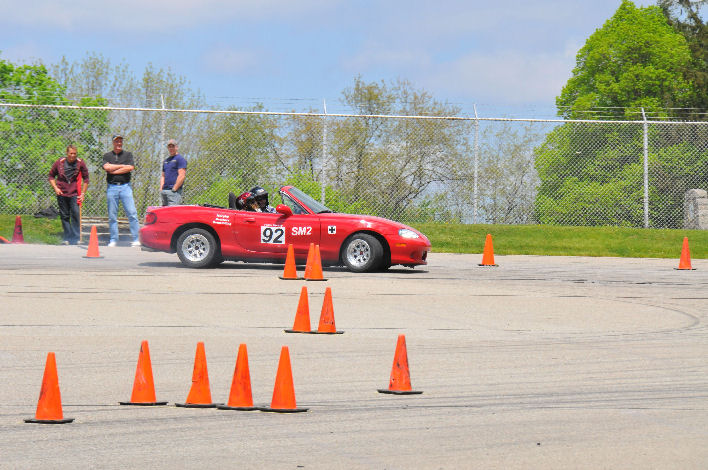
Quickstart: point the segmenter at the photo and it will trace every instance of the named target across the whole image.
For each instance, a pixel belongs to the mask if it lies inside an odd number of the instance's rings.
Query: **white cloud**
[[[234,49],[227,45],[216,45],[209,48],[202,59],[205,66],[210,71],[219,73],[236,74],[241,74],[253,72],[262,62],[264,55],[252,50],[247,51]]]
[[[419,80],[426,89],[440,90],[446,93],[478,101],[482,96],[484,100],[505,104],[514,104],[552,101],[560,92],[568,78],[572,67],[572,61],[562,55],[535,54],[531,55],[508,51],[488,55],[479,53],[469,54],[451,62],[436,65],[434,70],[425,71]]]
[[[388,69],[406,69],[424,67],[430,66],[430,58],[427,51],[418,48],[400,47],[401,46],[394,47],[386,43],[375,41],[368,41],[361,46],[357,52],[350,56],[341,58],[341,65],[345,70],[356,73],[378,67],[384,66]]]
[[[127,0],[120,2],[109,2],[98,0],[77,0],[71,1],[35,0],[29,1],[7,0],[0,2],[0,25],[16,26],[49,27],[71,32],[103,30],[107,34],[125,34],[126,31],[144,33],[170,30],[177,28],[203,27],[209,24],[249,20],[283,18],[305,15],[312,11],[321,11],[331,9],[337,2],[333,0],[300,0],[296,2],[289,0]]]

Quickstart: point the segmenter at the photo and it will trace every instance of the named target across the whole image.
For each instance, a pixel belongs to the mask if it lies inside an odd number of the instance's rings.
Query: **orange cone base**
[[[31,418],[23,420],[25,423],[48,424],[65,424],[70,423],[74,421],[74,418],[68,418],[57,420],[42,420]]]
[[[404,391],[385,389],[378,389],[377,391],[380,393],[388,394],[403,395],[407,395],[420,394],[424,393],[422,391],[418,391],[412,390]]]
[[[279,276],[279,279],[284,280],[304,280],[304,277],[287,277]]]
[[[331,335],[336,334],[342,334],[345,332],[343,331],[338,330],[334,332],[328,332],[312,331],[313,334],[327,334]]]
[[[308,334],[312,334],[317,332],[315,331],[304,331],[289,329],[287,329],[282,331],[289,333],[293,333]]]
[[[192,408],[215,408],[219,406],[220,405],[225,405],[222,403],[215,403],[203,404],[181,403],[175,403],[176,408],[177,407]]]
[[[87,256],[85,255],[81,257],[83,258],[94,259],[102,259],[105,257],[101,256]]]
[[[672,268],[675,270],[696,270],[696,268]]]
[[[258,407],[259,412],[260,411],[266,412],[287,413],[291,413],[306,412],[310,409],[308,408],[296,408],[280,409],[268,407]]]
[[[492,265],[484,264],[478,264],[478,266],[483,267],[497,267],[500,265],[496,264]]]
[[[259,407],[232,407],[225,405],[219,405],[215,408],[222,410],[226,410],[245,411],[256,411],[260,409]]]
[[[167,405],[168,401],[162,401],[160,402],[119,402],[120,405],[145,406],[158,406]]]
[[[1,236],[0,237],[0,243],[9,244],[10,242],[9,240]]]
[[[327,278],[319,279],[309,279],[305,278],[304,280],[309,281],[325,281],[329,280]]]

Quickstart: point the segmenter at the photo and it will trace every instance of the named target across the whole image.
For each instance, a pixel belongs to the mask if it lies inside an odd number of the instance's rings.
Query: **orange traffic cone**
[[[341,334],[345,331],[337,331],[336,329],[334,317],[331,288],[327,287],[325,293],[318,329],[316,333],[321,334]]]
[[[487,234],[484,249],[482,263],[478,266],[493,267],[499,266],[494,262],[494,255],[492,238],[491,234]]]
[[[414,394],[422,394],[422,391],[416,391],[412,390],[409,371],[405,339],[405,335],[402,334],[398,336],[397,345],[388,389],[378,389],[379,393],[403,395]]]
[[[323,278],[323,274],[321,262],[320,252],[319,245],[314,245],[314,254],[310,272],[309,275],[306,273],[304,278],[308,281],[326,281],[327,279]]]
[[[226,405],[218,405],[217,409],[246,411],[257,410],[253,405],[250,376],[246,344],[240,344],[229,397],[228,401]]]
[[[690,253],[689,248],[688,237],[684,237],[683,241],[682,250],[679,263],[679,267],[673,269],[682,270],[696,270],[691,265]]]
[[[22,225],[21,216],[17,215],[15,221],[15,226],[12,239],[12,243],[19,244],[23,244],[24,242]]]
[[[7,244],[11,242],[5,238],[1,236],[0,237],[0,243]]]
[[[292,328],[293,329],[283,330],[288,333],[311,333],[309,310],[309,305],[307,288],[303,285],[301,292],[296,313],[294,324]]]
[[[98,241],[97,230],[94,224],[91,229],[89,243],[86,255],[82,258],[103,258],[99,252]]]
[[[273,395],[270,407],[264,407],[258,408],[262,411],[287,413],[304,412],[309,408],[297,408],[296,403],[290,360],[289,351],[288,346],[282,346],[277,374],[274,389]]]
[[[175,403],[176,406],[181,407],[206,408],[213,408],[222,403],[212,403],[205,352],[204,343],[198,342],[196,351],[191,388],[185,403]]]
[[[167,405],[167,401],[156,401],[156,395],[148,343],[145,339],[141,344],[134,382],[131,398],[130,402],[118,402],[122,405],[151,406]]]
[[[60,390],[58,380],[55,353],[48,353],[35,418],[25,419],[25,423],[56,424],[62,424],[74,422],[74,418],[64,418],[62,410]]]
[[[314,255],[315,251],[314,247],[314,243],[310,243],[310,247],[309,247],[305,270],[304,273],[304,279],[307,279],[311,274],[312,269],[312,265],[314,261]]]
[[[289,244],[288,246],[285,264],[283,275],[278,277],[284,280],[298,280],[296,266],[294,252],[294,248],[292,244]]]

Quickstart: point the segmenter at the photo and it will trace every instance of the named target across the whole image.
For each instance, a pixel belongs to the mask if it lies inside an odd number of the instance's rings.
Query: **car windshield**
[[[329,213],[333,212],[329,208],[317,201],[312,198],[300,190],[292,186],[289,190],[290,193],[301,201],[310,209],[317,214],[322,213]]]

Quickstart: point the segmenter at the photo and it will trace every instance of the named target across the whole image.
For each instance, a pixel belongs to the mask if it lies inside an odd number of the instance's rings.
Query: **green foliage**
[[[701,18],[701,13],[706,11],[705,8],[708,4],[708,0],[658,0],[658,4],[671,25],[686,38],[693,59],[683,67],[683,73],[686,80],[693,84],[692,92],[684,106],[688,108],[686,117],[691,120],[708,120],[708,23]]]
[[[495,255],[583,256],[651,258],[675,258],[677,265],[685,235],[690,239],[691,257],[697,259],[708,259],[708,230],[685,230],[645,229],[621,227],[579,227],[536,225],[495,225],[437,224],[420,223],[412,225],[427,236],[431,242],[433,252],[463,253],[480,253],[480,262],[486,235],[492,233]]]
[[[691,54],[685,38],[670,26],[658,7],[637,8],[629,0],[624,0],[615,14],[603,27],[592,34],[578,54],[576,67],[557,101],[560,114],[569,118],[586,117],[583,112],[598,107],[609,107],[603,112],[618,118],[637,118],[636,111],[642,107],[647,111],[666,115],[666,109],[684,105],[694,92],[693,84],[684,78],[684,71],[691,61]],[[538,222],[552,224],[643,226],[643,128],[636,124],[619,124],[591,126],[580,123],[567,123],[548,133],[545,142],[535,150],[535,165],[541,182],[535,202],[535,217]],[[683,195],[686,189],[708,185],[705,160],[705,131],[692,135],[677,128],[649,125],[649,217],[651,225],[657,227],[679,227],[682,221]]]
[[[671,27],[658,7],[637,8],[630,0],[624,0],[613,17],[591,35],[577,54],[576,65],[570,78],[556,101],[560,114],[567,118],[586,117],[584,112],[596,108],[609,108],[602,111],[618,118],[626,116],[637,118],[636,113],[642,106],[648,112],[664,113],[666,109],[685,105],[693,92],[692,84],[684,78],[683,72],[691,60],[691,54],[685,38]]]
[[[102,111],[87,113],[72,109],[48,109],[17,107],[7,107],[0,110],[0,162],[0,198],[6,211],[12,212],[43,207],[54,203],[54,195],[45,179],[33,177],[37,175],[47,175],[54,161],[64,156],[67,144],[78,145],[79,157],[95,163],[99,152],[99,139],[106,131],[106,113]],[[60,105],[75,104],[64,97],[65,88],[52,78],[43,65],[27,65],[17,66],[0,59],[0,100],[12,103],[50,105]],[[100,98],[80,100],[80,104],[88,106],[104,104]]]

